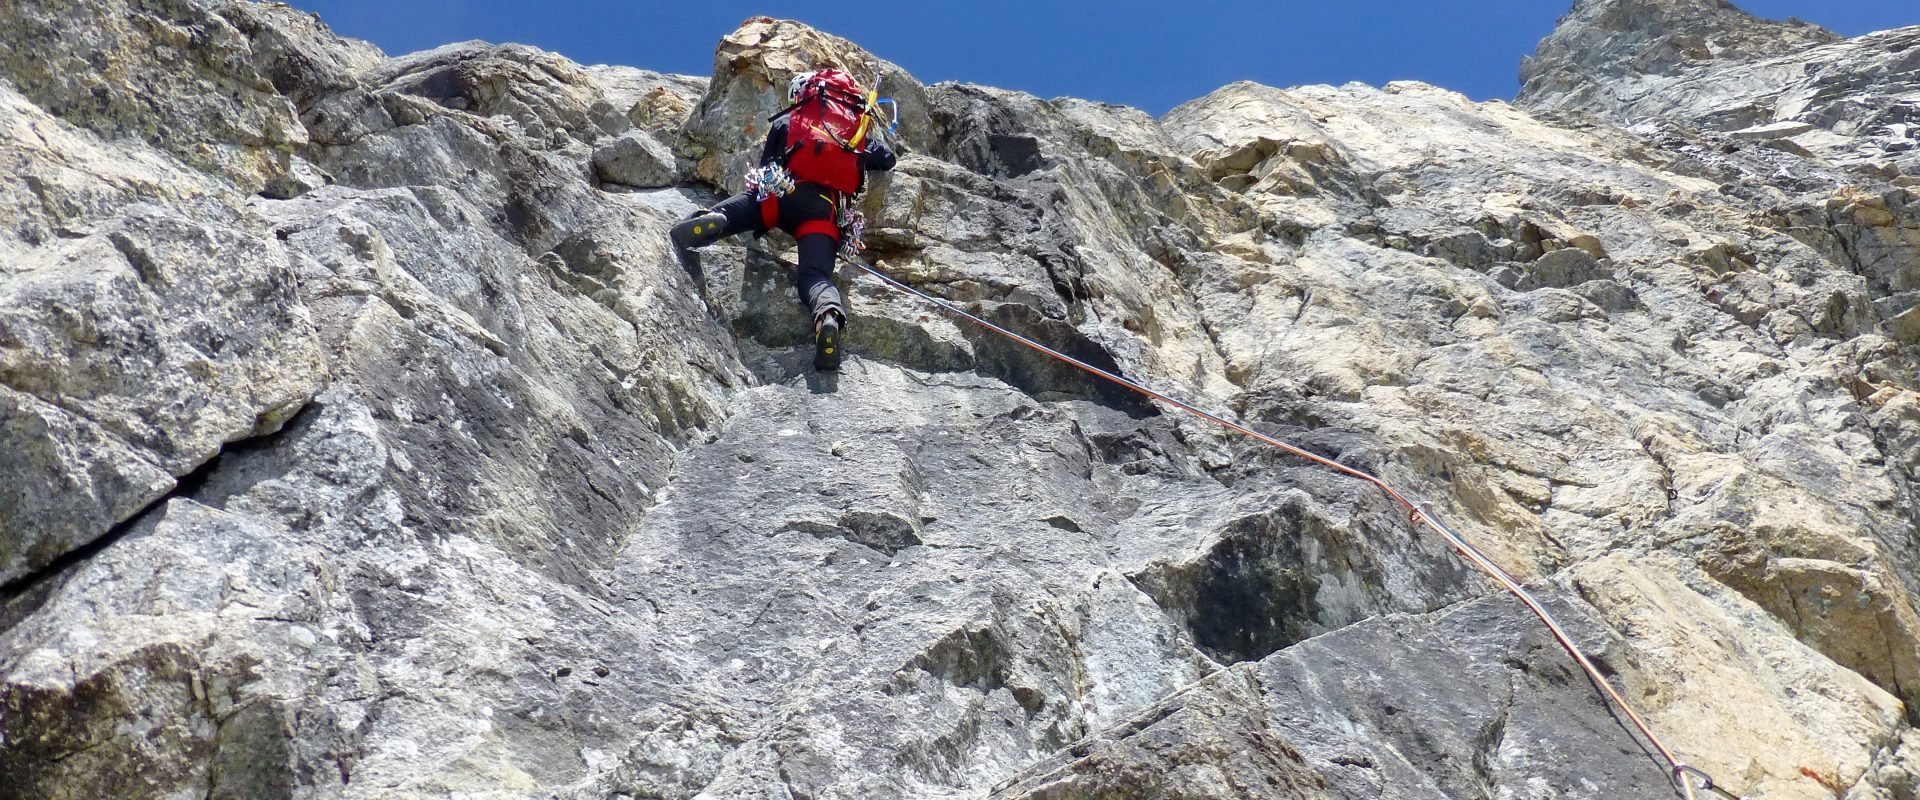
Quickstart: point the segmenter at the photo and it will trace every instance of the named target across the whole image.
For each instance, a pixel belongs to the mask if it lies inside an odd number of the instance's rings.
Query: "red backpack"
[[[857,193],[863,184],[859,156],[868,125],[864,124],[866,101],[859,84],[846,72],[830,69],[817,72],[803,85],[792,106],[786,110],[788,128],[786,146],[788,171],[796,180],[818,183],[847,194]]]

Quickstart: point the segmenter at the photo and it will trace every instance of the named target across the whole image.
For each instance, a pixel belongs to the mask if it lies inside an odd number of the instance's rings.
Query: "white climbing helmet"
[[[819,73],[815,71],[805,71],[807,72],[796,73],[790,81],[787,93],[788,104],[796,101],[807,83]]]

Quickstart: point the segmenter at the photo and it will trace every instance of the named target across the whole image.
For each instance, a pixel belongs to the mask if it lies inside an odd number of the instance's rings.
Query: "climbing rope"
[[[846,262],[897,290],[926,301],[952,315],[962,318],[1015,342],[1116,385],[1340,473],[1373,485],[1408,512],[1410,522],[1422,525],[1440,535],[1463,558],[1521,601],[1545,626],[1594,683],[1671,766],[1670,779],[1685,800],[1698,800],[1695,787],[1731,800],[1743,799],[1717,786],[1710,774],[1682,762],[1613,686],[1541,602],[1496,562],[1416,501],[1378,477],[1256,431],[1131,380],[1089,364],[923,292],[855,259],[846,258]]]

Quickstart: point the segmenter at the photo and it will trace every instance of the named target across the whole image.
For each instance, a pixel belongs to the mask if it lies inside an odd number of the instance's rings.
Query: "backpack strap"
[[[812,129],[820,135],[837,143],[844,149],[850,152],[857,152],[857,148],[852,143],[836,134],[831,130],[815,125]]]
[[[790,105],[768,117],[766,121],[771,123],[789,115],[810,100],[817,98],[828,100],[858,111],[864,107],[861,98],[842,91],[816,86],[808,89]]]
[[[833,88],[823,88],[818,91],[819,96],[850,108],[860,108],[863,99],[860,95]]]
[[[818,93],[817,89],[809,88],[803,90],[802,94],[786,107],[767,118],[767,122],[771,123],[790,115]]]

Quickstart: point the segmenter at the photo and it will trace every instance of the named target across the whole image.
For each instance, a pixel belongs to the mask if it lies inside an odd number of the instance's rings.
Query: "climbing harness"
[[[1319,465],[1373,485],[1408,512],[1410,523],[1422,525],[1438,534],[1464,559],[1522,602],[1547,628],[1553,637],[1671,767],[1669,777],[1678,793],[1687,800],[1698,800],[1696,789],[1712,792],[1728,800],[1744,800],[1717,785],[1709,774],[1682,761],[1611,684],[1548,610],[1516,578],[1414,499],[1372,474],[1345,465],[1254,430],[1053,349],[903,283],[865,263],[848,257],[850,264],[896,290],[920,298],[954,316],[962,318],[1017,343],[1111,383]]]
[[[771,197],[783,197],[794,189],[795,183],[790,173],[781,165],[774,163],[758,167],[745,174],[745,189],[752,193],[756,201],[764,202]]]

